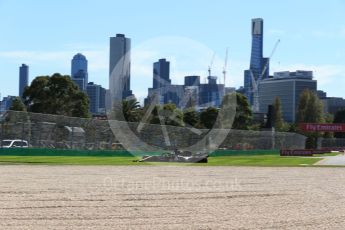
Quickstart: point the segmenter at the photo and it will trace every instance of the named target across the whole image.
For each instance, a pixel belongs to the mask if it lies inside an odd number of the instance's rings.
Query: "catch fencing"
[[[43,114],[12,111],[8,111],[0,116],[1,125],[0,130],[0,139],[19,139],[29,141],[30,147],[37,148],[72,149],[91,150],[129,149],[151,151],[144,146],[151,146],[166,149],[187,148],[194,145],[201,150],[208,150],[218,136],[206,137],[210,132],[215,130],[201,129],[197,130],[189,127],[185,127],[167,126],[154,124],[132,123],[121,121],[111,121],[95,119],[89,119]],[[221,143],[215,147],[219,149],[242,150],[265,149],[300,149],[305,147],[305,143],[306,137],[300,134],[265,131],[229,130],[216,130],[217,132],[226,134]],[[124,139],[127,143],[124,145]]]
[[[325,148],[334,149],[334,150],[338,148],[341,149],[345,149],[345,138],[318,138],[318,148],[320,149]]]

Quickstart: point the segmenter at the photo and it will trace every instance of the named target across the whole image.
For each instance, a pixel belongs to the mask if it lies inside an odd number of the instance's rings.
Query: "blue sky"
[[[23,63],[30,65],[30,80],[39,75],[50,75],[56,72],[70,75],[70,61],[75,53],[82,52],[89,59],[89,80],[108,87],[108,54],[109,37],[121,32],[132,39],[132,90],[142,100],[152,83],[152,63],[160,58],[166,57],[171,63],[171,76],[173,83],[182,83],[184,75],[199,74],[205,78],[214,51],[216,56],[212,72],[220,77],[224,61],[225,49],[229,46],[229,63],[227,68],[228,74],[226,85],[237,87],[243,84],[243,70],[248,68],[251,42],[250,25],[252,18],[260,17],[264,19],[264,54],[268,57],[277,39],[282,39],[271,61],[271,75],[274,71],[295,70],[300,69],[313,70],[318,83],[318,88],[327,91],[329,95],[345,97],[345,91],[342,87],[345,83],[345,1],[338,0],[320,1],[304,0],[276,1],[260,1],[244,0],[240,1],[220,0],[211,1],[207,0],[162,1],[154,0],[138,1],[132,0],[120,1],[62,0],[58,1],[24,0],[0,0],[0,92],[2,96],[18,94],[18,68]]]

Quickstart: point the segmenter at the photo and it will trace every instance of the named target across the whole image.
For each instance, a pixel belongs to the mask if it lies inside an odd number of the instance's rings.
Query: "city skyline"
[[[18,93],[19,91],[19,97],[23,97],[23,92],[24,94],[25,87],[27,87],[29,83],[28,81],[29,77],[29,67],[27,65],[23,64],[19,67],[19,88]]]
[[[207,71],[213,52],[217,52],[212,72],[220,79],[226,47],[229,47],[229,61],[227,86],[238,87],[243,85],[243,71],[249,68],[250,58],[251,40],[249,24],[252,18],[263,18],[265,23],[264,56],[268,56],[278,38],[282,41],[270,63],[271,73],[281,71],[312,70],[318,83],[318,88],[327,92],[329,96],[345,96],[338,85],[345,82],[345,72],[344,59],[345,49],[342,45],[345,40],[345,17],[342,13],[345,5],[342,1],[331,1],[326,4],[317,2],[312,4],[304,2],[280,3],[270,2],[266,4],[250,2],[253,7],[247,7],[248,2],[241,3],[222,1],[211,4],[203,2],[191,1],[185,4],[183,9],[179,9],[180,3],[172,3],[168,13],[167,9],[162,8],[157,17],[150,16],[154,2],[138,3],[116,3],[127,11],[119,11],[117,16],[110,14],[112,3],[104,1],[97,4],[88,1],[68,3],[71,9],[79,3],[86,14],[77,20],[72,20],[74,15],[71,10],[67,10],[65,19],[58,20],[48,16],[52,9],[58,10],[63,8],[64,4],[58,3],[47,4],[43,2],[34,6],[24,1],[19,4],[14,1],[0,1],[1,20],[7,24],[2,28],[4,36],[0,40],[0,62],[2,67],[0,74],[0,92],[2,96],[18,94],[18,68],[23,62],[30,66],[30,80],[39,75],[49,75],[56,72],[69,75],[71,57],[78,52],[82,53],[89,59],[89,80],[108,88],[108,78],[109,38],[121,32],[132,39],[132,80],[131,88],[133,92],[141,101],[147,94],[147,88],[152,87],[152,63],[164,57],[171,62],[171,79],[174,84],[182,84],[186,75],[201,75],[201,82],[207,75]],[[93,8],[104,14],[98,18],[88,16]],[[145,14],[136,15],[139,9],[145,10]],[[23,11],[29,9],[31,18],[25,18],[29,15]],[[194,6],[199,14],[190,12]],[[46,15],[46,22],[38,21]],[[11,16],[16,9],[18,16]],[[130,17],[122,20],[127,12]],[[175,42],[172,46],[168,46],[172,40]],[[188,19],[194,15],[193,21]],[[320,18],[320,12],[325,16]]]
[[[116,34],[116,37],[110,37],[109,52],[109,88],[111,98],[110,99],[112,105],[116,101],[122,100],[132,96],[132,92],[130,88],[131,86],[130,81],[131,83],[131,39],[127,37],[123,34]]]
[[[71,75],[70,73],[71,78],[79,87],[82,91],[86,91],[87,86],[88,82],[88,62],[86,58],[83,54],[79,53],[76,53],[78,54],[74,55],[71,61]]]

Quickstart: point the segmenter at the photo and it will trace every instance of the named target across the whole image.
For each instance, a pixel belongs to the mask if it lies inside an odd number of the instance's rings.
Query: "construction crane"
[[[224,86],[225,88],[226,76],[227,71],[226,68],[227,70],[228,55],[228,48],[226,48],[225,63],[224,62],[223,73],[222,71],[223,75],[224,82]]]
[[[215,52],[214,52],[209,66],[208,69],[208,75],[211,76],[211,70],[213,66],[213,64],[215,57]]]
[[[269,57],[269,59],[270,61],[273,56],[280,42],[280,39],[278,39],[275,44],[273,49]],[[267,70],[269,61],[267,62],[266,62],[262,72],[260,76],[259,75],[259,80],[262,80],[262,78],[266,71]]]
[[[254,99],[252,108],[254,112],[259,112],[259,99],[258,90],[260,82],[268,67],[269,62],[268,60],[265,64],[265,65],[262,72],[258,77],[259,78],[255,79],[253,72],[250,70],[252,85],[252,91]],[[280,39],[278,39],[274,46],[274,47],[269,57],[269,61],[272,58],[280,42]]]
[[[259,110],[259,104],[258,87],[258,82],[256,81],[253,73],[252,70],[250,70],[252,86],[252,90],[251,91],[253,94],[253,102],[252,109],[254,112],[258,112]]]

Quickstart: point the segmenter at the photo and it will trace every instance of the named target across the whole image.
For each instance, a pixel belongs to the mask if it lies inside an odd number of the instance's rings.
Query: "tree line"
[[[58,73],[49,76],[38,76],[32,82],[24,91],[22,98],[15,98],[12,103],[10,110],[23,111],[79,117],[87,118],[91,116],[89,112],[89,99],[85,92],[81,91],[68,75],[62,75]],[[299,129],[298,124],[303,123],[345,123],[345,110],[338,111],[334,116],[324,113],[322,103],[315,92],[307,89],[301,93],[296,116],[296,122],[292,124],[284,121],[283,116],[280,98],[275,98],[273,105],[273,113],[268,115],[268,122],[266,123],[256,123],[253,119],[253,114],[246,97],[240,93],[235,93],[236,99],[236,111],[232,126],[233,129],[251,130],[259,130],[266,127],[268,123],[278,131],[293,132],[297,132],[307,136],[311,147],[315,145],[316,139],[321,136],[328,137],[345,137],[345,133],[306,133]],[[153,124],[161,124],[177,126],[191,126],[197,128],[204,128],[209,129],[213,127],[216,122],[219,115],[219,108],[209,107],[199,111],[192,107],[182,110],[177,108],[176,105],[168,103],[163,105],[156,105],[149,115],[145,117],[147,122]],[[123,120],[130,122],[137,122],[142,121],[149,108],[148,106],[141,106],[136,99],[122,101],[120,108],[114,108],[114,113],[123,113]],[[228,100],[230,95],[226,95],[223,99],[222,105]]]
[[[115,119],[119,120],[121,117],[123,121],[132,122],[146,122],[152,124],[160,124],[176,126],[189,126],[201,129],[211,129],[217,121],[218,117],[222,118],[220,108],[209,107],[199,111],[195,107],[191,107],[181,110],[174,104],[170,103],[162,105],[155,105],[153,109],[149,110],[151,106],[146,106],[142,107],[136,99],[122,101],[122,105],[115,109]],[[253,118],[251,109],[245,96],[241,94],[237,93],[234,95],[228,94],[223,98],[222,107],[231,100],[229,98],[236,96],[236,107],[234,111],[236,111],[233,119],[232,128],[237,129],[249,130],[254,128],[256,124],[253,123]],[[120,113],[121,116],[116,116],[116,113]]]
[[[34,79],[30,86],[26,87],[22,96],[14,99],[9,110],[21,111],[25,111],[37,113],[53,114],[86,118],[91,117],[89,110],[89,99],[85,92],[81,91],[68,75],[63,75],[56,73],[51,76],[39,76]],[[209,107],[199,112],[193,107],[182,110],[178,109],[175,104],[156,105],[149,115],[146,122],[153,124],[161,124],[164,119],[164,124],[176,126],[191,126],[197,128],[212,128],[216,121],[219,114],[219,109],[213,107]],[[253,122],[253,118],[251,110],[246,97],[237,93],[236,96],[237,103],[236,108],[236,113],[233,124],[233,128],[240,129],[253,129],[257,127]],[[136,99],[122,101],[120,109],[114,107],[115,113],[122,113],[125,121],[132,122],[137,122],[142,121],[143,117],[147,112],[148,106],[142,107]],[[226,95],[223,100],[223,104],[228,100]]]
[[[281,110],[281,103],[279,98],[276,98],[274,105],[274,122],[276,130],[280,131],[284,131],[295,132],[305,135],[307,137],[306,148],[317,148],[317,139],[321,137],[330,138],[334,137],[339,138],[345,138],[345,133],[314,132],[305,132],[299,128],[299,124],[304,123],[345,123],[345,111],[344,109],[337,111],[334,115],[324,112],[323,104],[315,92],[308,89],[305,89],[300,96],[296,117],[296,122],[291,124],[286,123],[283,118]]]
[[[32,81],[31,85],[25,88],[22,98],[18,97],[13,100],[10,110],[21,111],[27,111],[36,113],[40,113],[62,115],[74,117],[78,117],[87,118],[91,116],[89,112],[89,100],[87,94],[80,90],[78,86],[71,80],[70,76],[56,73],[51,76],[38,76]]]

